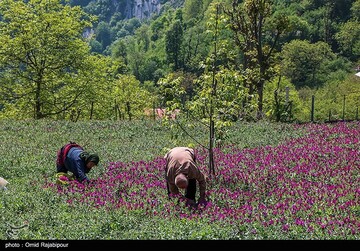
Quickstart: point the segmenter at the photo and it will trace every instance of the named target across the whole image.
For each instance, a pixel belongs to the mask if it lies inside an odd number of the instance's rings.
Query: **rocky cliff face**
[[[161,8],[166,4],[174,8],[178,8],[183,4],[185,0],[106,0],[108,1],[100,0],[83,0],[81,7],[82,6],[89,11],[89,13],[96,15],[100,15],[106,17],[106,21],[109,21],[112,15],[116,13],[121,13],[121,19],[130,19],[135,17],[141,20],[149,18],[153,13],[158,14],[161,12]],[[72,0],[74,5],[79,5],[80,0]],[[100,21],[105,21],[104,19]]]
[[[129,18],[136,17],[140,19],[148,18],[150,17],[152,13],[159,13],[160,11],[161,5],[160,0],[128,0],[127,2],[126,0],[126,5],[125,9],[123,13],[124,15],[127,19]]]
[[[135,17],[139,19],[150,18],[151,14],[156,13],[157,15],[160,11],[161,7],[161,2],[165,2],[164,1],[158,0],[112,0],[110,4],[115,12],[120,12],[124,18],[125,19],[129,19]]]

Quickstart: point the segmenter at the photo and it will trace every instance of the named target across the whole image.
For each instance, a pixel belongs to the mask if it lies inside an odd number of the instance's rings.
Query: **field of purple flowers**
[[[95,178],[88,187],[74,181],[65,186],[56,185],[50,180],[44,185],[62,195],[69,205],[82,204],[109,211],[119,210],[128,211],[140,211],[143,215],[160,219],[173,219],[197,221],[204,220],[210,224],[224,224],[233,228],[240,233],[268,238],[304,239],[360,239],[360,122],[350,123],[316,124],[293,125],[301,129],[306,129],[307,133],[302,137],[288,140],[276,146],[261,146],[253,148],[239,148],[234,145],[228,145],[215,149],[216,176],[210,176],[207,188],[208,203],[195,209],[188,208],[176,198],[168,199],[164,177],[164,158],[160,156],[148,161],[110,162],[106,168],[106,172]],[[196,149],[200,168],[207,173],[207,152],[200,148]]]

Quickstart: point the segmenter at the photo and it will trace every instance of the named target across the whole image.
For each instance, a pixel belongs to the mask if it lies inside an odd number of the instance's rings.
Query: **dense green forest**
[[[360,100],[360,79],[354,75],[360,64],[360,0],[188,0],[170,1],[146,0],[142,1],[128,0],[69,0],[1,0],[0,8],[0,118],[35,119],[47,118],[72,120],[137,119],[153,117],[153,108],[180,109],[180,115],[214,122],[216,127],[239,120],[253,120],[266,119],[285,122],[309,121],[312,107],[315,98],[315,120],[348,119],[357,119]]]

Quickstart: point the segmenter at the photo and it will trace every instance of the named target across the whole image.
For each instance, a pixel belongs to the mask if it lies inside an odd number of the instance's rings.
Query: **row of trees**
[[[289,12],[300,7],[302,3],[284,4],[280,1],[260,0],[232,1],[195,1],[187,0],[182,8],[165,10],[162,15],[140,25],[134,35],[117,40],[111,47],[111,56],[92,52],[91,42],[98,37],[85,34],[98,19],[87,13],[80,5],[72,6],[57,0],[33,0],[27,1],[5,0],[0,3],[1,18],[0,27],[0,65],[1,97],[0,104],[2,116],[42,118],[46,117],[67,118],[74,112],[82,114],[81,118],[105,119],[114,117],[115,106],[128,111],[131,102],[132,112],[140,115],[145,108],[151,107],[155,104],[188,110],[192,101],[199,103],[204,100],[220,107],[219,114],[209,113],[218,118],[229,120],[244,119],[259,119],[265,115],[278,114],[283,111],[271,111],[280,109],[279,98],[285,93],[284,82],[292,90],[290,98],[294,101],[303,87],[318,88],[324,86],[329,79],[339,81],[351,64],[351,58],[359,59],[359,25],[358,17],[360,1],[346,1],[349,11],[339,14],[343,18],[348,17],[343,29],[335,34],[339,41],[353,41],[342,47],[342,54],[350,53],[349,59],[331,50],[331,44],[322,41],[312,42],[308,40],[294,39],[280,46],[284,39],[290,37],[294,29]],[[209,95],[227,103],[222,105],[214,104]],[[333,11],[338,1],[327,5]],[[314,10],[323,5],[313,1]],[[302,108],[294,107],[292,113]],[[266,85],[274,87],[269,91]],[[265,90],[271,98],[265,97]],[[281,13],[279,6],[285,7]]]
[[[353,66],[359,59],[359,43],[360,39],[359,18],[359,1],[253,1],[220,1],[220,12],[224,22],[217,38],[222,43],[221,48],[223,56],[216,59],[218,64],[239,72],[244,78],[244,83],[250,96],[254,95],[258,97],[258,118],[268,111],[262,111],[264,83],[271,81],[280,76],[283,82],[288,78],[297,90],[308,87],[315,89],[323,87],[327,82],[342,81],[342,77],[351,71]],[[181,85],[187,90],[187,101],[194,97],[195,90],[194,79],[198,79],[204,72],[206,62],[213,49],[213,38],[209,30],[209,23],[214,24],[213,16],[215,1],[199,1],[186,0],[182,9],[165,9],[161,15],[142,24],[131,36],[119,37],[108,49],[114,58],[121,58],[128,65],[130,72],[143,83],[150,82],[156,90],[159,86],[159,78],[165,78],[171,73],[182,74],[184,80]]]
[[[345,1],[352,4],[346,21],[337,33],[328,28],[334,39],[352,41],[352,44],[334,45],[334,41],[313,41],[300,39],[303,30],[296,30],[296,39],[286,41],[294,31],[294,25],[288,12],[298,8],[304,2],[286,5],[284,11],[280,11],[281,2],[268,0],[197,1],[187,0],[182,8],[165,10],[162,15],[138,27],[133,35],[118,39],[110,48],[110,55],[94,52],[92,45],[96,38],[96,33],[87,33],[98,18],[86,12],[81,6],[65,4],[60,0],[1,0],[0,8],[0,118],[22,118],[88,119],[116,119],[126,117],[142,117],[145,110],[158,104],[169,111],[180,109],[185,118],[171,121],[184,131],[195,123],[202,123],[209,131],[209,143],[206,147],[209,151],[209,165],[211,174],[215,172],[212,151],[217,141],[226,135],[226,130],[231,123],[239,119],[256,120],[266,117],[279,121],[292,121],[296,118],[309,116],[311,107],[303,102],[310,97],[309,90],[317,86],[317,93],[327,94],[327,90],[344,89],[343,96],[350,90],[356,93],[359,88],[355,80],[344,80],[352,60],[358,60],[360,55],[359,44],[359,19],[360,1]],[[348,102],[359,107],[359,97],[353,94]],[[328,11],[338,2],[334,0],[333,5],[326,5]],[[334,46],[341,50],[334,53]]]
[[[91,54],[89,43],[83,36],[83,31],[92,26],[95,17],[87,14],[78,6],[74,7],[61,4],[59,0],[44,1],[40,0],[22,1],[5,0],[0,2],[1,21],[0,26],[0,97],[0,105],[3,117],[28,118],[34,118],[38,119],[47,117],[60,118],[70,118],[74,113],[81,114],[81,118],[107,119],[114,116],[113,109],[116,102],[121,105],[131,101],[135,112],[138,106],[144,107],[154,99],[145,89],[140,88],[140,82],[130,75],[124,75],[126,67],[123,63],[100,54]]]
[[[158,79],[173,71],[181,70],[199,74],[199,62],[205,60],[211,48],[210,38],[206,32],[209,19],[209,4],[216,1],[206,0],[185,0],[182,8],[174,9],[165,4],[161,13],[148,20],[139,20],[135,18],[126,20],[111,18],[110,22],[102,18],[95,27],[96,39],[92,42],[93,50],[109,55],[119,56],[118,52],[121,51],[121,55],[129,64],[132,73],[142,82],[149,80],[156,83]],[[279,35],[275,49],[281,52],[284,45],[294,40],[305,41],[311,45],[322,42],[335,54],[356,63],[359,58],[359,2],[352,0],[340,1],[336,0],[282,1],[265,1],[271,8],[264,21],[262,28],[264,32],[262,37],[263,43],[268,43],[277,31],[280,20],[286,21],[286,30]],[[296,86],[310,85],[315,86],[324,84],[324,76],[328,75],[317,70],[321,74],[314,85],[307,73],[302,79],[291,79]],[[221,2],[240,11],[244,3],[249,1],[239,1],[226,0]],[[304,44],[302,50],[307,54],[311,55],[314,51],[312,47]],[[230,43],[234,43],[233,32],[223,33]],[[310,62],[300,67],[309,71],[315,63]],[[347,68],[344,61],[343,64],[337,63],[337,67]],[[288,49],[296,52],[297,48],[290,45]],[[107,8],[111,9],[112,1],[107,1]],[[291,76],[290,71],[284,71],[287,76]],[[250,1],[256,4],[261,4],[261,1]],[[141,63],[142,67],[136,67],[136,63]],[[309,60],[303,55],[301,60]],[[137,48],[131,45],[138,42]],[[92,13],[101,15],[93,9]],[[240,14],[236,12],[234,19]],[[162,50],[168,45],[167,51]],[[321,70],[331,66],[326,65]],[[293,56],[289,54],[285,56]]]
[[[331,77],[336,80],[352,65],[350,60],[335,53],[325,41],[312,42],[308,40],[294,39],[280,47],[281,42],[295,32],[289,11],[300,7],[300,3],[285,5],[278,1],[261,0],[233,1],[185,1],[183,8],[166,10],[159,17],[139,26],[134,35],[117,40],[111,48],[112,56],[92,52],[91,42],[98,37],[83,35],[98,21],[97,17],[89,14],[79,5],[72,6],[56,0],[46,1],[37,0],[27,1],[3,0],[0,4],[1,12],[0,35],[0,59],[1,103],[2,113],[8,116],[41,118],[45,117],[66,118],[68,113],[82,111],[82,117],[100,119],[112,117],[115,103],[126,108],[130,102],[134,108],[132,112],[140,114],[142,109],[152,107],[154,103],[164,106],[175,103],[174,96],[180,96],[181,104],[174,108],[189,109],[184,106],[187,101],[209,99],[205,86],[208,78],[212,80],[212,88],[217,89],[220,83],[225,83],[224,92],[230,97],[237,97],[237,102],[221,97],[234,107],[224,107],[221,117],[255,119],[252,112],[257,108],[257,118],[271,114],[268,103],[264,112],[264,102],[270,98],[264,98],[265,83],[280,81],[299,91],[302,87],[319,88]],[[347,27],[335,34],[344,45],[342,52],[358,59],[359,55],[359,26],[355,27],[359,22],[358,16],[360,7],[359,1],[346,1],[349,11],[342,5],[343,12],[338,16],[350,18],[342,26]],[[135,90],[139,93],[139,97],[123,94],[124,98],[119,96],[119,83],[126,81],[130,91]],[[174,85],[172,81],[177,81],[178,88],[170,88],[173,93],[175,89],[179,93],[169,95],[168,86]],[[315,8],[323,6],[319,1],[311,3]],[[278,86],[275,91],[284,93],[285,89]],[[338,6],[336,0],[332,5],[328,3],[328,8]],[[218,90],[212,90],[212,95],[217,94]],[[279,6],[285,7],[281,13]],[[220,73],[220,79],[215,80]]]

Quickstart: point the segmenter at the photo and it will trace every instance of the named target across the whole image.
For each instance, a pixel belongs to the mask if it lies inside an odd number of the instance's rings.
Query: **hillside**
[[[170,7],[178,7],[183,4],[184,0],[111,0],[107,1],[95,0],[74,0],[70,1],[71,6],[79,5],[85,9],[88,13],[100,16],[100,21],[104,21],[109,22],[113,16],[117,16],[122,20],[126,19],[137,18],[141,20],[150,18],[154,14],[159,14],[162,8],[166,5]]]
[[[244,1],[187,0],[181,1],[70,1],[71,5],[65,5],[63,0],[42,1],[43,5],[36,4],[39,0],[25,1],[6,0],[0,2],[0,15],[5,16],[0,22],[0,82],[0,116],[7,118],[50,117],[60,119],[106,119],[143,118],[145,110],[156,107],[187,110],[192,109],[196,117],[208,116],[200,110],[216,111],[209,116],[225,120],[258,120],[264,118],[281,122],[308,121],[311,113],[315,120],[333,120],[358,118],[359,94],[358,79],[354,78],[356,66],[360,65],[360,0],[330,1],[326,0],[292,1],[269,0],[265,1],[248,0]],[[316,98],[315,112],[311,107],[312,97]],[[209,108],[210,102],[218,107]]]

